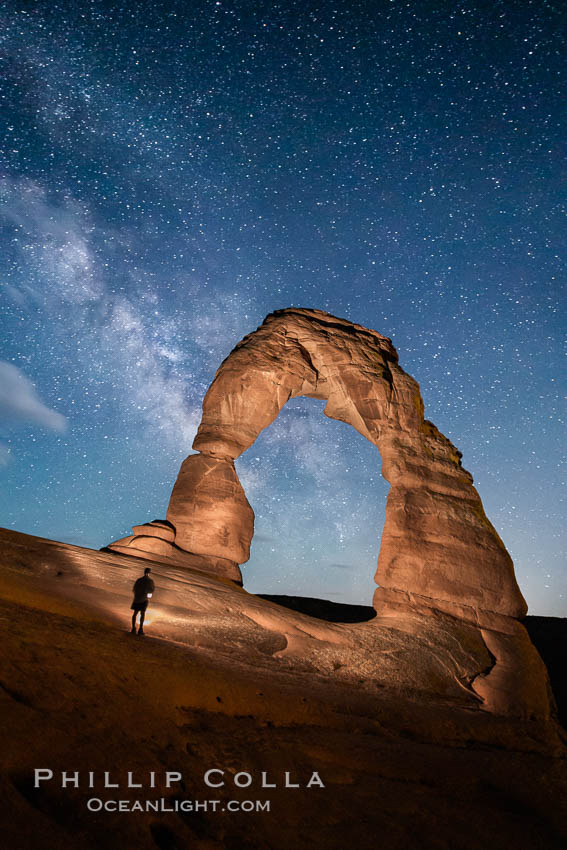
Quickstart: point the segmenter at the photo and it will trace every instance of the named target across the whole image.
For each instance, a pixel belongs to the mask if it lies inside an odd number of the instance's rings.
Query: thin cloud
[[[23,372],[11,363],[0,361],[0,418],[6,422],[34,422],[55,431],[61,432],[65,430],[67,422],[64,416],[46,406],[39,397],[31,381],[25,376]]]

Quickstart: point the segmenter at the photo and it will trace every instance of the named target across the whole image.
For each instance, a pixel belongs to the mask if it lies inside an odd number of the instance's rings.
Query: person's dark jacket
[[[155,587],[153,580],[148,576],[144,576],[137,579],[133,586],[134,599],[134,603],[141,603],[147,601],[148,594],[153,594]]]

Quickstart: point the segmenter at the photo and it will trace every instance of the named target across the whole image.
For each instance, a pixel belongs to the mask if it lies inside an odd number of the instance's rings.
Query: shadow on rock
[[[340,603],[315,598],[264,594],[257,594],[258,597],[287,608],[327,622],[346,623],[355,623],[371,621],[376,616],[376,610],[371,606],[356,605]]]
[[[567,619],[563,618],[529,615],[521,621],[527,630],[531,640],[540,654],[548,670],[551,685],[557,706],[559,722],[567,729],[567,677],[565,671],[565,660],[567,653]]]

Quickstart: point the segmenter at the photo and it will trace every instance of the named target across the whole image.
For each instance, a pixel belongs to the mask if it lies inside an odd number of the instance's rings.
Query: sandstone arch
[[[439,608],[461,615],[479,610],[509,617],[522,617],[528,609],[516,583],[512,561],[495,530],[487,518],[470,474],[461,466],[461,453],[425,417],[418,383],[399,366],[398,355],[390,340],[377,332],[318,310],[292,308],[271,313],[257,330],[244,338],[221,364],[203,402],[203,417],[192,447],[198,451],[184,461],[170,499],[166,524],[157,522],[135,528],[133,536],[110,546],[123,551],[131,547],[193,566],[199,566],[235,580],[242,580],[238,566],[248,560],[254,517],[235,470],[234,461],[276,417],[289,398],[305,396],[326,400],[325,415],[348,423],[377,447],[382,459],[382,474],[390,484],[376,578],[379,585],[374,598],[375,607],[409,603]]]
[[[489,711],[544,716],[549,714],[545,668],[518,619],[528,609],[516,582],[512,561],[485,513],[471,475],[461,466],[461,453],[425,417],[418,383],[399,366],[397,353],[389,339],[377,332],[317,310],[292,308],[271,313],[257,330],[244,338],[221,364],[203,402],[203,417],[192,447],[197,451],[184,460],[170,499],[166,520],[134,527],[134,535],[109,545],[109,549],[167,563],[215,573],[219,577],[241,583],[240,565],[248,559],[255,518],[235,470],[234,461],[276,417],[288,399],[302,395],[326,400],[325,415],[351,425],[377,447],[382,459],[382,474],[390,484],[376,576],[374,603],[379,615],[375,628],[385,627],[390,616],[393,628],[418,628],[424,617],[446,618],[443,628],[465,647],[473,631],[482,638],[476,671],[466,688],[481,698]],[[486,669],[486,657],[494,659],[491,667]]]
[[[236,476],[233,461],[251,445],[262,430],[272,422],[288,399],[302,395],[326,400],[325,415],[349,423],[378,448],[382,459],[382,474],[391,483],[376,579],[380,586],[374,604],[414,595],[459,606],[463,605],[515,617],[525,614],[526,606],[515,580],[512,562],[497,533],[487,519],[469,473],[461,465],[459,451],[425,418],[418,383],[401,369],[392,341],[376,332],[316,310],[287,309],[271,314],[258,330],[244,338],[221,365],[203,402],[203,416],[193,447],[201,453],[187,458],[172,493],[167,518],[176,528],[176,544],[183,549],[242,563],[248,559],[254,517]]]

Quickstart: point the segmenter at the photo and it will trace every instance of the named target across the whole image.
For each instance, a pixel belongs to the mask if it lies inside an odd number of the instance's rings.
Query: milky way
[[[5,483],[0,504],[2,526],[96,548],[129,533],[132,524],[163,517],[180,462],[190,451],[204,393],[223,357],[272,310],[290,306],[317,307],[390,335],[405,369],[420,382],[428,417],[461,449],[491,519],[514,558],[519,582],[533,613],[567,615],[567,573],[561,558],[559,378],[560,290],[559,90],[562,59],[559,12],[549,2],[301,2],[6,3],[0,13],[1,199],[0,273],[3,341],[0,368],[0,462]],[[257,516],[252,558],[245,568],[245,586],[254,591],[299,594],[370,603],[387,490],[375,449],[349,427],[323,418],[321,403],[302,398],[290,404],[236,465]]]

